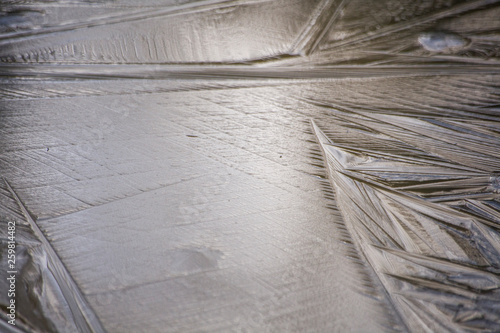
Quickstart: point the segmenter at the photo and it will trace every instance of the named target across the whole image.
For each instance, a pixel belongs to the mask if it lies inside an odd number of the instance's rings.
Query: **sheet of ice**
[[[288,1],[243,0],[201,1],[34,2],[5,4],[0,14],[0,195],[2,281],[6,280],[7,221],[18,222],[17,327],[9,326],[3,311],[0,329],[15,332],[191,332],[250,331],[373,332],[440,331],[463,332],[500,330],[499,138],[500,72],[500,1],[488,0],[462,1],[348,0]],[[4,312],[9,300],[2,282],[0,304]]]

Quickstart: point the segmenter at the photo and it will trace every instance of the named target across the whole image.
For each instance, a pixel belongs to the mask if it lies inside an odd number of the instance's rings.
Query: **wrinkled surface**
[[[0,329],[15,332],[192,332],[196,331],[305,332],[490,332],[500,331],[500,60],[500,1],[419,0],[215,1],[147,1],[140,4],[126,0],[109,2],[60,1],[2,2],[0,13],[0,162],[1,280],[6,280],[6,222],[17,220],[18,322],[16,329],[1,321]],[[2,285],[0,304],[3,312],[9,300]]]

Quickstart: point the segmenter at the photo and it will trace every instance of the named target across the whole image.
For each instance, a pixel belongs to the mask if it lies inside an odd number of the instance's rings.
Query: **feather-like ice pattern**
[[[500,329],[499,302],[500,237],[498,219],[479,216],[462,207],[474,202],[487,207],[489,202],[495,202],[499,198],[490,174],[469,168],[461,169],[461,164],[445,166],[437,161],[420,158],[416,161],[407,160],[403,157],[389,156],[380,152],[356,149],[356,143],[346,146],[336,144],[334,139],[329,139],[313,120],[312,126],[324,154],[331,181],[335,189],[336,199],[345,221],[367,259],[388,291],[391,301],[408,326],[417,331],[467,331],[484,328],[494,331]],[[398,140],[387,138],[387,145],[396,145]],[[436,193],[443,199],[438,201],[429,199]],[[489,208],[493,216],[499,212]],[[415,133],[418,139],[422,133]],[[426,192],[419,193],[419,188]]]
[[[125,1],[0,1],[0,178],[0,223],[18,222],[18,326],[7,325],[7,295],[0,290],[0,330],[10,332],[163,332],[167,331],[342,332],[500,332],[500,0],[203,0]],[[0,256],[5,259],[6,229],[2,227]]]

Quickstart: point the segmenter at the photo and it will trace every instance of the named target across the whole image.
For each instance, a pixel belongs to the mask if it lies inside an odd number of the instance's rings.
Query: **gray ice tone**
[[[58,1],[4,2],[0,9],[0,332],[500,332],[500,15],[500,1],[353,0],[273,1],[260,0],[124,1]],[[9,225],[16,222],[16,326],[9,325]]]

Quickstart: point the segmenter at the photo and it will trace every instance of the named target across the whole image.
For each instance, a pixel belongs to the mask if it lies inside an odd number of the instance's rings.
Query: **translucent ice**
[[[419,35],[418,40],[421,45],[427,50],[433,52],[452,52],[461,49],[467,45],[467,40],[458,35],[450,33],[442,32],[427,32]]]

